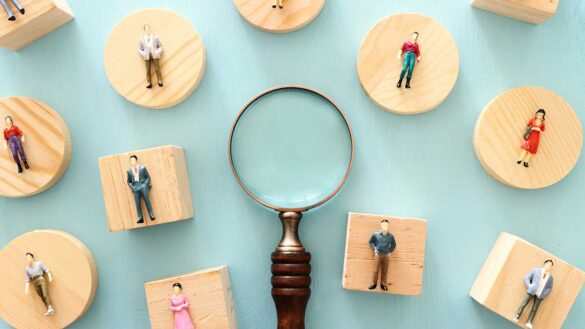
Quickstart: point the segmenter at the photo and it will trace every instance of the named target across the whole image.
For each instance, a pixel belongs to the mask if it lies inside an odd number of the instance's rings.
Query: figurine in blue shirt
[[[374,267],[372,283],[369,287],[370,290],[374,290],[377,286],[379,275],[380,277],[381,290],[387,291],[387,276],[390,254],[396,249],[396,242],[394,236],[389,231],[389,222],[386,218],[381,221],[381,230],[373,234],[370,239],[369,244],[375,255]]]

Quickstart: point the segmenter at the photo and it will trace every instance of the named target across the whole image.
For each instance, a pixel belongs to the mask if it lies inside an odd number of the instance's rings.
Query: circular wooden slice
[[[284,9],[272,8],[274,0],[234,0],[234,4],[241,16],[258,29],[268,32],[277,33],[286,33],[301,29],[312,21],[318,16],[325,4],[325,0],[284,0]]]
[[[370,31],[362,43],[358,56],[357,70],[361,84],[370,99],[379,106],[391,112],[399,114],[415,114],[424,112],[434,109],[444,101],[455,85],[459,70],[459,57],[457,47],[448,30],[431,18],[416,14],[398,14],[384,19],[376,24]],[[421,55],[421,63],[415,63],[410,89],[405,89],[406,77],[400,89],[396,87],[403,66],[402,60],[398,61],[396,57],[404,42],[409,40],[411,35],[415,31],[419,33],[418,43]]]
[[[11,326],[18,329],[38,328],[57,329],[66,327],[81,317],[90,307],[94,298],[98,282],[97,268],[90,250],[79,240],[66,232],[47,230],[29,232],[13,240],[0,251],[0,317]],[[52,316],[43,316],[47,309],[35,290],[34,284],[30,284],[28,296],[24,293],[25,281],[26,252],[34,254],[35,260],[43,262],[52,273],[53,281],[49,283],[46,275],[49,293],[56,313]]]
[[[535,189],[549,186],[563,179],[573,168],[577,162],[581,152],[583,135],[579,119],[571,107],[561,96],[550,90],[540,87],[520,87],[506,91],[498,96],[488,104],[479,117],[475,129],[473,141],[475,152],[480,162],[489,174],[501,183],[517,188],[528,189]],[[535,112],[541,108],[546,109],[545,130],[540,135],[540,139],[537,151],[530,160],[528,169],[515,162],[519,159],[528,121],[535,116]]]
[[[51,187],[60,179],[67,169],[71,158],[72,144],[67,125],[60,115],[47,105],[35,99],[24,97],[9,97],[0,99],[0,114],[2,118],[2,131],[6,128],[4,120],[6,116],[12,116],[15,125],[25,134],[25,142],[22,143],[30,168],[19,174],[10,149],[5,149],[3,144],[0,153],[0,195],[8,197],[24,197],[40,193]]]
[[[146,9],[132,13],[119,22],[110,35],[105,47],[104,58],[105,70],[110,82],[117,92],[129,101],[145,108],[162,109],[171,107],[185,100],[198,86],[204,74],[206,61],[204,45],[201,37],[191,23],[183,17],[171,11],[163,9]],[[163,48],[160,65],[164,86],[158,87],[155,71],[153,65],[151,74],[153,85],[152,89],[146,89],[146,71],[145,62],[138,52],[140,38],[144,35],[144,28],[145,24],[150,24],[153,33],[159,37]]]

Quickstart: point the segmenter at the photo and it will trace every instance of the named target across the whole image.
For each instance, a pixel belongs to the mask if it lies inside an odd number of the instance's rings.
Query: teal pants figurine
[[[397,87],[400,87],[405,76],[406,75],[407,80],[405,88],[410,88],[410,80],[411,80],[415,64],[416,58],[416,57],[414,53],[415,52],[409,51],[403,56],[403,68],[400,75],[400,79],[398,83]]]

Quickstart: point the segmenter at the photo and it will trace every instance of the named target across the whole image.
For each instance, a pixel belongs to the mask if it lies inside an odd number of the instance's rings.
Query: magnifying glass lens
[[[336,191],[345,178],[352,159],[352,142],[349,128],[342,115],[336,107],[325,98],[308,90],[298,89],[280,89],[268,93],[251,103],[241,116],[233,132],[231,153],[234,169],[241,182],[255,197],[266,205],[275,209],[293,209],[309,207],[320,202]]]

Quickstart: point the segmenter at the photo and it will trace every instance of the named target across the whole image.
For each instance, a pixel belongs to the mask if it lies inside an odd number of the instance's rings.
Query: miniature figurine
[[[194,327],[188,311],[189,303],[186,297],[182,292],[182,285],[179,283],[174,283],[173,288],[174,294],[170,298],[170,310],[174,312],[175,324],[174,329],[194,329]]]
[[[137,224],[144,223],[141,201],[143,198],[149,214],[150,220],[154,221],[155,218],[150,201],[149,196],[151,185],[150,177],[146,168],[138,163],[138,158],[135,154],[130,157],[131,166],[127,172],[127,182],[134,195],[138,217]]]
[[[533,118],[528,121],[525,132],[523,136],[525,140],[521,146],[522,150],[517,164],[523,163],[524,167],[529,168],[529,162],[532,156],[537,153],[540,138],[540,134],[545,131],[545,117],[546,113],[544,109],[539,109],[535,114]]]
[[[389,231],[389,222],[386,218],[381,221],[381,231],[374,233],[371,237],[369,243],[371,248],[374,252],[375,256],[372,284],[367,288],[371,290],[376,289],[379,275],[380,273],[381,289],[387,292],[387,274],[390,254],[396,249],[396,242],[394,236]]]
[[[0,2],[4,8],[7,14],[9,22],[10,21],[15,21],[16,19],[15,15],[14,14],[10,8],[7,2],[7,0],[0,0]],[[18,0],[11,0],[12,3],[19,12],[23,15],[25,14],[25,8],[20,4]]]
[[[408,73],[405,88],[410,88],[410,84],[415,64],[415,60],[420,63],[421,57],[419,47],[417,41],[419,34],[418,32],[413,32],[409,41],[404,42],[401,48],[398,52],[397,59],[398,61],[403,60],[403,68],[400,75],[400,78],[397,84],[397,88],[400,88],[403,80],[408,70]]]
[[[284,8],[283,3],[284,0],[274,0],[274,5],[273,3],[272,8],[276,8],[277,6],[281,9],[283,9]]]
[[[6,150],[9,147],[18,168],[18,173],[23,173],[21,162],[28,171],[29,167],[24,149],[22,143],[26,142],[25,141],[25,137],[22,131],[15,125],[11,116],[6,116],[5,119],[6,129],[4,129],[4,146]]]
[[[149,24],[145,24],[143,28],[145,34],[141,38],[139,44],[139,53],[142,57],[145,62],[146,66],[146,73],[147,83],[146,88],[152,88],[151,77],[151,66],[154,66],[159,86],[163,88],[163,81],[161,72],[160,67],[160,59],[163,52],[163,48],[158,36],[152,33],[152,29]]]
[[[28,252],[26,256],[28,264],[25,270],[25,294],[29,294],[29,287],[32,280],[36,291],[39,296],[47,308],[47,312],[43,315],[48,316],[54,315],[55,313],[51,300],[49,293],[47,281],[45,280],[44,275],[46,274],[49,282],[52,282],[52,274],[50,270],[40,261],[35,261],[34,255],[32,253]]]
[[[529,272],[524,279],[524,283],[527,289],[526,297],[518,309],[513,319],[514,323],[518,323],[521,316],[526,306],[533,300],[533,304],[532,309],[527,320],[526,327],[529,328],[533,328],[532,323],[542,301],[544,299],[552,292],[554,281],[551,272],[554,262],[551,260],[545,260],[543,268],[536,268]]]

